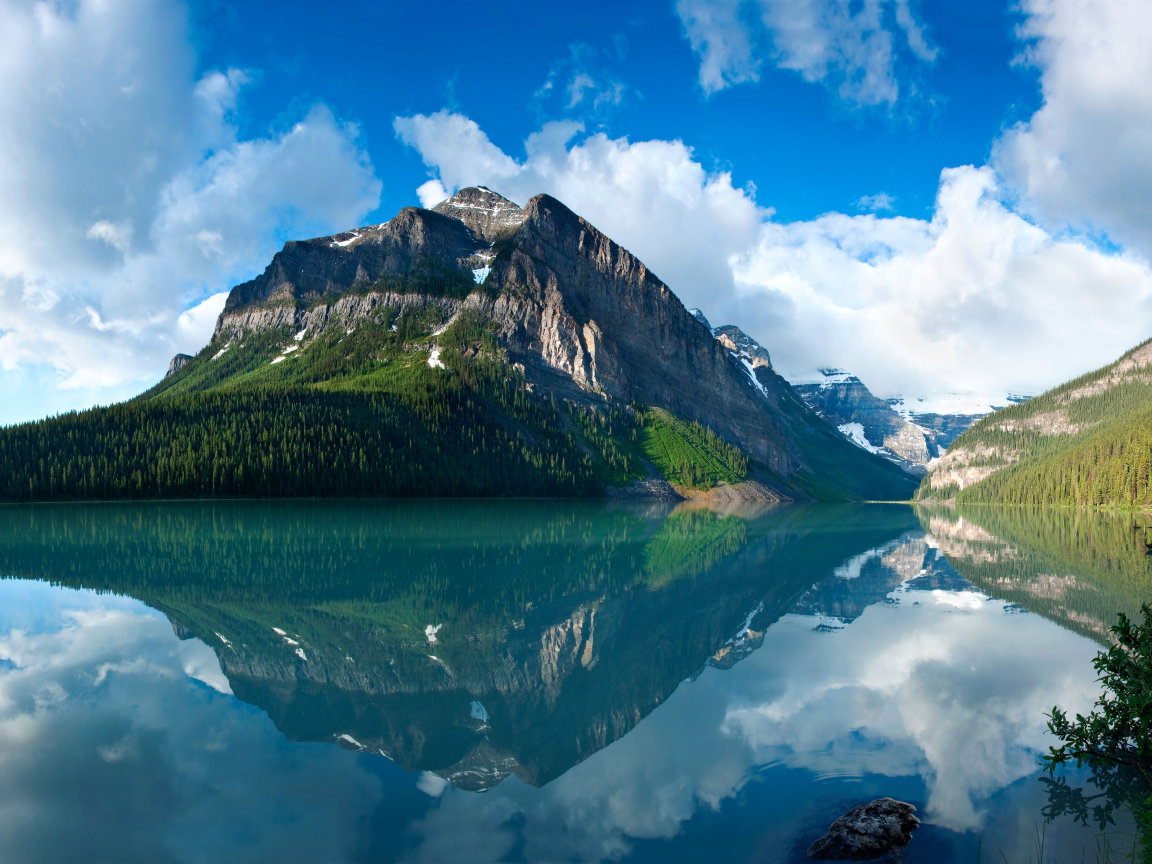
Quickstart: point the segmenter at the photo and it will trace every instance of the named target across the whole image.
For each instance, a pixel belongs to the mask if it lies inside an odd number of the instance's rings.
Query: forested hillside
[[[1152,341],[1131,350],[1113,364],[1069,382],[1028,401],[1004,409],[986,417],[956,439],[936,469],[921,483],[919,498],[955,498],[960,502],[1014,504],[1142,507],[1152,505],[1149,477],[1152,459]]]
[[[396,328],[367,324],[350,333],[326,334],[304,348],[285,330],[255,336],[213,360],[212,345],[179,373],[136,400],[0,431],[0,495],[9,500],[185,498],[198,497],[484,496],[489,495],[566,497],[599,495],[604,483],[621,485],[645,474],[644,461],[655,463],[674,483],[704,489],[721,480],[735,484],[747,474],[747,457],[698,424],[688,424],[662,411],[629,406],[609,410],[533,398],[521,374],[493,354],[485,354],[483,337],[466,346],[468,322],[460,321],[442,335],[437,365],[429,366],[429,352],[411,344],[413,324],[405,320]]]

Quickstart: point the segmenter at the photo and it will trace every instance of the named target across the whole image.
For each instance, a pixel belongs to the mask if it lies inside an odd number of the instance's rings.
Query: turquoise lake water
[[[1132,612],[1148,596],[1150,564],[1129,516],[927,511],[892,505],[736,508],[532,501],[71,504],[0,508],[0,855],[4,862],[597,862],[797,862],[834,819],[856,804],[886,795],[913,803],[923,823],[900,860],[917,863],[1034,860],[1040,835],[1049,861],[1096,861],[1103,842],[1132,846],[1124,813],[1103,831],[1091,817],[1053,816],[1037,759],[1052,744],[1043,715],[1054,706],[1085,712],[1099,695],[1091,663],[1118,611]],[[1086,777],[1072,772],[1070,786],[1095,794]]]

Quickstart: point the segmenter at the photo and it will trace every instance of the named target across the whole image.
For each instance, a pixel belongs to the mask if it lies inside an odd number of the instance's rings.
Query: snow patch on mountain
[[[733,356],[739,360],[747,373],[753,384],[766,399],[768,396],[767,390],[764,386],[757,378],[755,372],[755,368],[751,362],[745,357],[733,353]]]
[[[700,309],[694,307],[687,310],[687,311],[707,328],[711,332],[713,329],[708,320]]]
[[[876,447],[869,442],[865,434],[863,425],[855,422],[850,422],[838,426],[839,431],[855,444],[873,454],[883,454],[883,448]]]

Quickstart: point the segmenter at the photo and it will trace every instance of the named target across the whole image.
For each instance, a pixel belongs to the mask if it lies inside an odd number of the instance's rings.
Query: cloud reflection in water
[[[363,821],[382,800],[380,781],[357,766],[356,756],[327,745],[287,745],[266,716],[231,697],[213,651],[197,640],[178,641],[166,619],[138,602],[35,584],[0,581],[0,609],[20,594],[23,602],[60,606],[59,593],[68,597],[57,628],[29,634],[9,626],[0,630],[0,692],[0,837],[5,860],[25,862],[108,861],[318,862],[346,860],[359,844]]]
[[[17,861],[87,860],[94,849],[115,861],[375,861],[371,835],[382,811],[405,811],[406,861],[617,860],[645,843],[682,836],[694,821],[778,783],[788,806],[754,813],[761,836],[777,838],[766,860],[787,860],[813,821],[827,818],[818,796],[862,795],[878,783],[925,790],[924,818],[943,830],[999,832],[997,820],[1017,820],[1024,800],[1038,822],[1036,758],[1047,745],[1043,714],[1055,703],[1081,711],[1095,699],[1092,644],[1040,617],[973,591],[931,550],[920,532],[911,532],[815,586],[763,634],[762,646],[728,668],[704,668],[625,736],[538,789],[512,775],[486,794],[465,793],[432,774],[372,773],[370,759],[330,745],[287,742],[264,713],[232,697],[213,649],[194,639],[179,641],[165,618],[136,601],[26,582],[0,581],[0,676],[0,845]],[[1006,794],[1020,799],[1005,817],[988,804]]]
[[[956,832],[979,831],[990,822],[986,801],[1036,772],[1037,758],[1049,745],[1043,714],[1055,703],[1084,711],[1098,694],[1091,662],[1096,646],[1044,619],[970,590],[916,589],[922,562],[950,572],[946,563],[935,561],[921,534],[862,557],[851,575],[894,587],[887,602],[873,603],[841,629],[823,627],[821,613],[788,615],[769,628],[759,649],[729,670],[707,669],[696,681],[684,685],[629,734],[538,791],[510,778],[482,799],[451,790],[415,829],[424,839],[412,861],[495,861],[522,839],[527,860],[596,860],[626,855],[636,838],[674,838],[699,809],[717,810],[757,778],[775,779],[770,765],[802,769],[818,778],[921,777],[927,788],[926,820]],[[763,814],[785,836],[795,814]],[[524,816],[520,831],[490,829],[517,814]],[[1040,820],[1038,804],[1026,815],[1028,830]],[[1035,783],[1012,794],[1032,798]],[[910,574],[900,557],[916,562]],[[798,808],[807,794],[797,789]]]

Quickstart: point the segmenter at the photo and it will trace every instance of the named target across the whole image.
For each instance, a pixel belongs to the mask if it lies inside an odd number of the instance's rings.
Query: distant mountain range
[[[327,237],[288,242],[259,277],[232,289],[210,344],[194,356],[177,355],[161,383],[128,403],[0,430],[0,497],[10,499],[359,495],[384,496],[599,495],[738,498],[746,501],[907,499],[915,482],[885,459],[851,443],[773,370],[768,353],[734,326],[709,332],[644,264],[555,199],[541,194],[522,207],[483,187],[463,189],[431,210],[406,207],[390,221]]]
[[[923,499],[950,499],[977,503],[1102,505],[1146,507],[1152,503],[1149,481],[1152,470],[1152,339],[1127,352],[1115,362],[1022,403],[1015,404],[986,417],[958,437],[922,483],[918,496]]]
[[[839,369],[821,369],[822,381],[794,385],[798,393],[819,413],[835,425],[858,446],[890,459],[912,475],[923,476],[934,460],[940,457],[952,441],[982,415],[919,413],[910,412],[904,417],[894,409],[899,400],[882,400],[873,395],[859,378]]]

